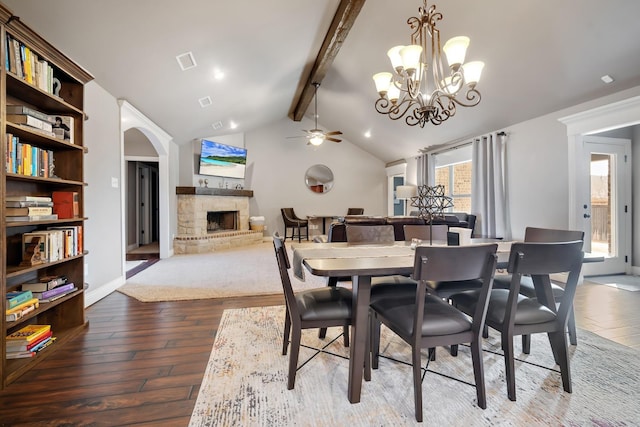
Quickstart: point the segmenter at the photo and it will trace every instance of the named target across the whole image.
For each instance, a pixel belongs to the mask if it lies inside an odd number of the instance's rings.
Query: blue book
[[[6,305],[5,309],[8,310],[13,308],[33,298],[33,295],[31,291],[16,291],[7,293],[6,298]]]

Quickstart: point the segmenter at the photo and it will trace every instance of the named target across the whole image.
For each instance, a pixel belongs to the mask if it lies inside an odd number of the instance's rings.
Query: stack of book
[[[7,322],[15,321],[21,318],[25,315],[33,311],[39,307],[40,300],[29,290],[25,290],[21,291],[13,291],[6,294],[5,314]]]
[[[53,129],[56,122],[55,117],[46,114],[22,105],[7,105],[6,108],[7,109],[6,116],[7,121],[20,125],[25,126],[31,130],[44,134],[48,136],[55,137]]]
[[[6,148],[5,152],[6,162],[6,172],[21,175],[48,178],[55,178],[54,154],[53,150],[40,148],[27,142],[22,142],[19,137],[8,132],[6,134]]]
[[[26,358],[35,356],[38,352],[52,344],[56,338],[52,336],[51,325],[28,325],[6,336],[6,359]]]
[[[39,196],[7,196],[5,203],[5,215],[7,221],[33,221],[54,220],[58,219],[58,215],[53,213],[53,202],[51,197]]]
[[[24,283],[21,286],[23,291],[31,292],[34,298],[35,298],[41,303],[51,302],[63,297],[68,294],[75,292],[78,288],[72,283],[67,283],[66,277],[58,277],[54,278],[46,277],[42,277],[38,282]]]

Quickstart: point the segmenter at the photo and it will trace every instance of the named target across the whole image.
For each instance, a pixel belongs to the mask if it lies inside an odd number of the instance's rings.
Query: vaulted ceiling
[[[459,110],[455,117],[438,126],[412,127],[379,114],[373,109],[377,95],[371,76],[378,71],[392,71],[385,52],[392,46],[409,43],[408,17],[416,16],[422,0],[381,1],[315,0],[241,0],[233,1],[183,0],[179,2],[164,0],[1,0],[26,23],[93,74],[97,83],[115,97],[127,100],[182,144],[201,137],[249,131],[293,115],[300,99],[308,117],[312,118],[311,97],[303,92],[314,72],[321,85],[318,94],[318,119],[320,128],[343,131],[343,137],[386,162],[416,154],[421,148],[505,128],[510,125],[640,84],[640,3],[636,0],[561,0],[555,1],[441,0],[435,4],[444,17],[438,24],[443,40],[462,34],[471,38],[466,60],[483,60],[486,64],[479,87],[483,99],[477,107]],[[182,72],[175,56],[192,51],[198,67]],[[322,50],[323,42],[329,30],[335,51]],[[330,32],[336,10],[343,19],[338,31]],[[210,95],[212,105],[202,108],[198,100]],[[603,75],[610,75],[615,81],[607,85],[600,80]],[[319,52],[325,61],[314,67]],[[230,129],[231,120],[238,126]]]

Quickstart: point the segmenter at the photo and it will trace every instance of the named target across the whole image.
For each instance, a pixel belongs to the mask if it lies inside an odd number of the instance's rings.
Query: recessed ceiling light
[[[198,101],[201,107],[203,108],[212,105],[212,100],[210,96],[205,96],[207,97],[200,98]]]
[[[222,128],[223,126],[222,122],[220,121],[218,121],[214,123],[213,122],[212,126],[214,130],[218,130]]]
[[[601,77],[601,79],[604,83],[608,84],[613,82],[615,80],[609,75],[605,75]]]
[[[231,129],[236,129],[238,126],[238,124],[233,121],[230,121],[230,125],[229,125]]]
[[[371,136],[371,131],[367,131],[364,133],[364,137],[366,138],[370,138]]]
[[[225,77],[225,73],[221,70],[216,68],[215,70],[214,68],[214,72],[213,74],[215,79],[217,80],[221,80]]]
[[[197,66],[195,59],[192,53],[193,52],[187,52],[176,56],[176,58],[178,63],[183,72],[189,69],[194,68]]]

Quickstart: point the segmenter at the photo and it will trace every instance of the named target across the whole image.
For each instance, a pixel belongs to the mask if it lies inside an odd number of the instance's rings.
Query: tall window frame
[[[448,212],[471,212],[472,194],[472,177],[473,172],[472,149],[472,144],[464,144],[433,155],[435,162],[435,185],[444,185],[445,189],[445,195],[452,198],[453,202],[453,207],[447,209]]]

